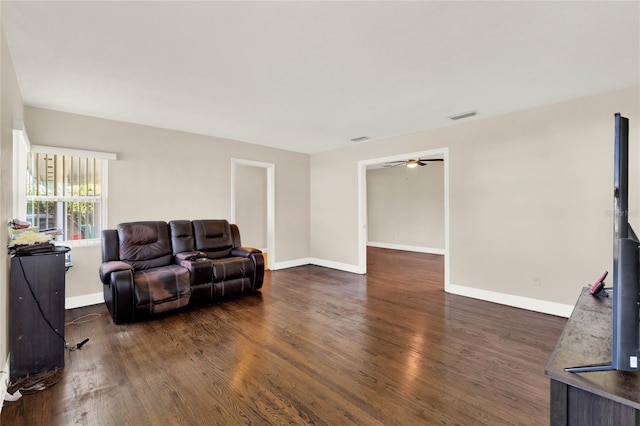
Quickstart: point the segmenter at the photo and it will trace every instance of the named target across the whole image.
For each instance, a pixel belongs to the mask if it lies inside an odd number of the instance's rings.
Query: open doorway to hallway
[[[248,160],[232,159],[231,182],[231,213],[230,218],[231,222],[237,224],[241,232],[243,245],[259,248],[265,255],[265,264],[267,268],[275,262],[275,181],[274,177],[275,165],[271,163],[265,163]]]
[[[411,153],[360,161],[358,165],[359,229],[359,267],[362,273],[367,272],[367,246],[371,246],[443,255],[445,267],[445,290],[449,281],[449,187],[448,148]],[[442,162],[435,162],[409,170],[404,164],[394,167],[385,167],[385,164],[417,158],[442,159]],[[429,173],[421,173],[418,168]],[[412,175],[409,172],[419,172]],[[425,178],[432,184],[426,183]]]

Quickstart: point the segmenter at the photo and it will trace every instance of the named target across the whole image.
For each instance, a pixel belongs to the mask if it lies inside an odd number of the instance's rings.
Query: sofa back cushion
[[[228,256],[233,248],[233,239],[230,225],[227,220],[193,220],[193,225],[195,244],[195,249],[205,253],[210,258],[219,258]]]
[[[174,220],[169,222],[171,240],[174,256],[178,253],[195,251],[195,244],[193,234],[193,229],[191,221],[187,220]]]
[[[136,270],[145,269],[168,265],[173,263],[173,258],[167,222],[162,221],[147,221],[143,222],[134,222],[122,223],[117,226],[118,237],[120,242],[119,253],[121,260],[133,266]]]

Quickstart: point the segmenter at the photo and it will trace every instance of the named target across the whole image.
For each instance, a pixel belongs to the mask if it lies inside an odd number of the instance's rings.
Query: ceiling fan
[[[441,159],[421,159],[413,159],[398,161],[394,161],[385,163],[383,167],[395,167],[399,166],[404,165],[409,168],[414,168],[418,166],[425,166],[429,162],[441,162],[445,160]]]

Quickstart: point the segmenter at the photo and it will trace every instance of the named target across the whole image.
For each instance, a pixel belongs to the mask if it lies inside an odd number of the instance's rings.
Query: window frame
[[[108,160],[117,160],[116,153],[101,152],[43,145],[35,145],[31,144],[22,123],[14,123],[14,217],[25,220],[27,212],[27,154],[31,152],[40,154],[59,155],[94,158],[101,161],[101,185],[100,206],[100,229],[107,229],[108,195]],[[99,233],[91,239],[73,240],[64,240],[59,242],[70,247],[97,245],[101,244],[101,238]]]

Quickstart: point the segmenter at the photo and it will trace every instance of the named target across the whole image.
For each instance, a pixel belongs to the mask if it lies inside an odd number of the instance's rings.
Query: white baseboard
[[[3,369],[0,373],[0,413],[1,413],[7,391],[9,380],[10,356],[9,354],[5,365]]]
[[[357,265],[347,264],[323,259],[315,258],[310,258],[310,264],[339,270],[352,273],[361,274],[366,273]]]
[[[96,293],[73,297],[69,297],[65,299],[65,309],[70,309],[87,306],[104,303],[104,296],[102,292],[98,292],[100,293]]]
[[[547,314],[569,318],[572,313],[574,306],[525,297],[506,294],[487,290],[451,284],[445,285],[445,291],[452,294],[460,295],[472,298],[496,303],[509,306]]]
[[[348,272],[360,274],[364,274],[364,272],[356,265],[347,264],[323,259],[308,257],[310,258],[301,258],[288,261],[280,262],[275,263],[271,268],[271,270],[278,270],[307,265],[315,265]]]
[[[274,270],[286,269],[301,266],[307,265],[311,263],[310,258],[300,258],[296,259],[282,262],[277,262],[272,265],[271,264],[269,269]]]
[[[424,253],[441,255],[445,255],[445,249],[416,246],[396,244],[376,242],[368,242],[367,245],[373,247],[389,249],[416,252]]]

